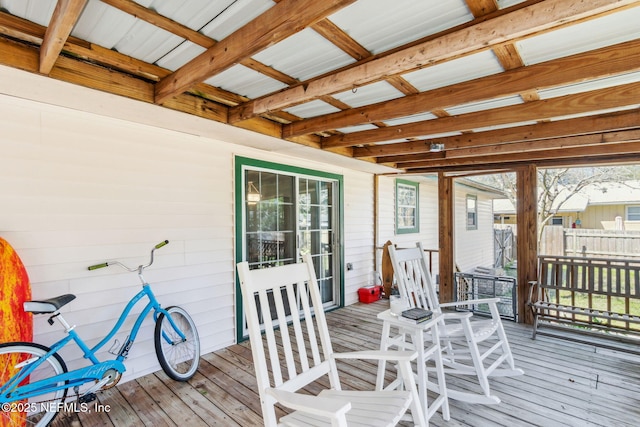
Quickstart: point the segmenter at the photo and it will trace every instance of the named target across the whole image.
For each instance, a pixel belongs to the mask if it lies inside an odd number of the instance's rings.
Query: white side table
[[[441,315],[434,316],[431,320],[419,323],[391,314],[389,309],[376,316],[383,321],[380,349],[384,351],[394,347],[400,350],[414,350],[418,352],[417,369],[417,379],[418,391],[423,409],[427,422],[438,409],[442,406],[442,415],[444,420],[450,419],[447,391],[439,337],[437,325]],[[401,386],[400,380],[396,380],[384,388],[384,375],[386,367],[386,361],[379,361],[376,390],[389,389],[395,389]],[[429,381],[426,363],[430,360],[434,361],[437,379],[437,384]],[[440,395],[429,404],[427,398],[427,390],[435,391]],[[425,347],[425,332],[431,333],[432,337],[431,342],[426,341],[427,347]]]

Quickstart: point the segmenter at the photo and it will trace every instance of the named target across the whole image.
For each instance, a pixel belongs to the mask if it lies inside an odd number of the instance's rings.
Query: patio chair
[[[411,367],[411,361],[416,359],[418,353],[406,351],[361,351],[338,354],[333,352],[314,267],[310,256],[305,256],[304,262],[264,269],[250,270],[248,262],[242,262],[237,265],[261,403],[262,413],[265,426],[278,426],[277,414],[283,415],[282,405],[294,411],[279,418],[280,425],[321,425],[344,426],[355,424],[371,426],[394,426],[410,409],[415,425],[427,425],[419,400],[415,380]],[[372,384],[371,391],[341,390],[336,359],[356,359],[385,360],[397,362],[405,390],[375,391]],[[315,395],[308,394],[319,387],[319,382],[301,392],[303,388],[321,378],[328,376],[330,387]],[[276,402],[281,405],[276,410]],[[290,322],[292,327],[285,326]]]
[[[396,249],[393,245],[389,246],[389,252],[392,262],[396,279],[400,293],[410,307],[419,307],[431,310],[436,314],[444,313],[438,327],[442,350],[443,364],[447,373],[477,376],[481,392],[465,392],[451,389],[452,381],[447,380],[448,394],[450,398],[471,403],[494,404],[500,403],[500,399],[491,393],[488,377],[495,376],[513,376],[525,374],[522,370],[515,367],[514,361],[496,304],[500,298],[490,298],[481,300],[440,303],[424,255],[422,244],[418,242],[415,248],[403,249]],[[487,305],[491,314],[489,318],[463,311],[445,310],[478,303]]]

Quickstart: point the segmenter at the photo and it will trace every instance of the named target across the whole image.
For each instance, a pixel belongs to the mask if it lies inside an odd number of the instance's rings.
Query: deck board
[[[492,378],[492,390],[503,400],[499,405],[474,405],[450,400],[452,419],[446,423],[438,412],[431,420],[431,425],[452,427],[481,426],[545,426],[634,426],[640,417],[640,356],[633,354],[541,335],[531,340],[531,327],[506,321],[505,325],[517,366],[525,370],[525,376],[508,378]],[[245,342],[202,356],[199,372],[188,383],[173,382],[161,371],[99,393],[96,403],[109,406],[110,412],[63,413],[52,423],[54,427],[125,426],[250,426],[262,424],[249,343]],[[382,324],[375,315],[386,308],[386,300],[370,304],[356,304],[327,314],[335,352],[378,348]],[[340,361],[344,389],[374,387],[377,365],[370,362]],[[468,390],[476,386],[472,377],[448,375],[447,380],[451,387]],[[314,393],[322,384],[313,384],[306,391]],[[619,344],[638,351],[638,345]]]

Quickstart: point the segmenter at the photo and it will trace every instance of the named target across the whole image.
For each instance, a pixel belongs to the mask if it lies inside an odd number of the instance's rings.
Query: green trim
[[[243,235],[242,231],[243,205],[242,194],[243,170],[245,166],[294,174],[330,179],[338,182],[338,210],[339,222],[338,237],[340,278],[339,289],[339,307],[343,307],[345,299],[344,244],[343,240],[344,232],[344,179],[342,175],[321,171],[260,160],[239,156],[234,156],[235,167],[234,197],[235,203],[235,263],[242,262]],[[237,342],[241,342],[249,338],[242,336],[244,315],[243,310],[242,297],[239,284],[239,280],[236,273],[235,289],[236,295],[236,336]]]
[[[420,229],[420,220],[419,207],[420,203],[419,192],[419,183],[402,179],[395,179],[395,230],[396,234],[400,234],[419,233]],[[404,227],[400,228],[398,225],[399,223],[400,211],[399,213],[400,206],[398,198],[399,191],[398,190],[399,185],[412,187],[415,191],[415,223],[413,227]]]

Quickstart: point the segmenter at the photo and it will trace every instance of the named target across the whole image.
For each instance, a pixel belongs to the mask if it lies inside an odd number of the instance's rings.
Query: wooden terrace
[[[492,379],[491,387],[503,401],[498,405],[473,405],[450,400],[451,420],[445,423],[438,412],[431,420],[431,425],[452,427],[461,426],[637,426],[640,413],[640,355],[631,352],[640,350],[637,346],[624,345],[631,353],[539,335],[535,341],[531,339],[531,326],[505,321],[505,325],[517,366],[525,370],[525,376]],[[123,384],[99,394],[97,403],[110,411],[91,411],[84,413],[65,412],[57,417],[52,426],[215,426],[250,426],[262,424],[249,343],[245,342],[202,356],[199,373],[188,383],[178,383],[170,380],[160,371]],[[387,307],[388,302],[383,300],[370,304],[357,304],[331,312],[327,315],[335,351],[348,351],[378,347],[382,324],[375,315]],[[374,387],[376,365],[360,362],[357,377],[349,374],[349,367],[344,365],[343,388]],[[446,381],[458,388],[473,388],[471,379],[449,376]]]

